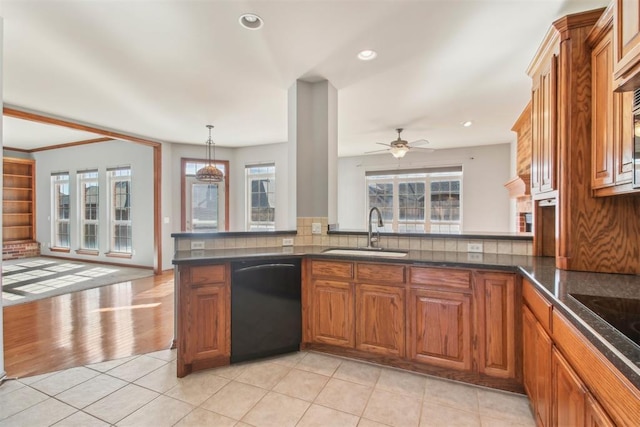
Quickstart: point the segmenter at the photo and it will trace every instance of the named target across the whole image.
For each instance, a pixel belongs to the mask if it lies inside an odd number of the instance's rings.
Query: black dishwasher
[[[287,257],[264,260],[238,261],[231,263],[232,274],[231,279],[231,363],[244,361],[299,350],[301,339],[301,257]]]

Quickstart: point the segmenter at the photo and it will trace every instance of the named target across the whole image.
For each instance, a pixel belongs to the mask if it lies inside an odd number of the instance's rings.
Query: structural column
[[[290,167],[290,187],[296,196],[296,204],[290,203],[289,208],[289,218],[306,217],[327,217],[330,224],[337,222],[337,90],[326,80],[312,83],[299,80],[289,89],[288,98],[289,164],[296,167]]]

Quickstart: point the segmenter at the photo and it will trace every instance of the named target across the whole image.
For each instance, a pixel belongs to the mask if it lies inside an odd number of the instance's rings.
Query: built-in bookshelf
[[[34,241],[35,237],[35,161],[30,159],[12,158],[3,157],[3,243],[12,243]]]

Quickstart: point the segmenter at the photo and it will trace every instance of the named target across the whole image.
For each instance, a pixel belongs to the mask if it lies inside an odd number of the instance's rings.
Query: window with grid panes
[[[56,248],[70,248],[70,197],[69,176],[69,172],[61,172],[51,174],[52,204],[52,246]]]
[[[276,189],[275,174],[275,164],[247,166],[245,168],[246,179],[247,209],[247,231],[268,230],[275,230],[275,193]]]
[[[133,249],[132,244],[132,232],[131,209],[132,194],[131,191],[131,167],[120,167],[107,169],[107,178],[109,183],[110,229],[109,228],[110,245],[109,252],[131,254]]]
[[[378,207],[382,214],[384,225],[383,231],[405,233],[460,233],[462,229],[461,200],[462,190],[462,167],[442,167],[438,168],[386,171],[366,171],[367,198],[367,214],[372,207]],[[368,215],[364,222],[368,228]]]
[[[98,170],[78,171],[77,176],[79,189],[80,227],[80,249],[96,251],[99,249],[98,241],[99,231],[99,220],[98,216],[99,210],[99,203]]]

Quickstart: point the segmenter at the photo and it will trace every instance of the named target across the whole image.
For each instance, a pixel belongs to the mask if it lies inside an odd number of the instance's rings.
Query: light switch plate
[[[315,221],[312,225],[311,230],[312,234],[321,234],[321,223],[317,223]]]

